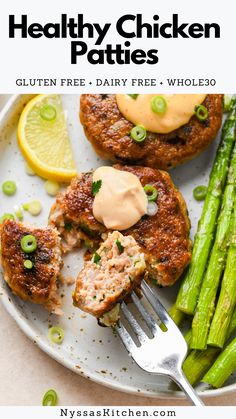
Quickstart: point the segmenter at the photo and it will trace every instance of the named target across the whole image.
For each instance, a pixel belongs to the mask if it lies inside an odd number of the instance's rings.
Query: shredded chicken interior
[[[74,304],[83,310],[88,312],[96,317],[100,317],[114,308],[118,302],[122,300],[125,296],[131,292],[133,288],[139,284],[146,267],[144,254],[140,252],[140,248],[132,236],[124,236],[117,231],[109,234],[107,238],[94,255],[91,261],[85,263],[84,267],[80,273],[77,279],[76,289],[74,295]]]

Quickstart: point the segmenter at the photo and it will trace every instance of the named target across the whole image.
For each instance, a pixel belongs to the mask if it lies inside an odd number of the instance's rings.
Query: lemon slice
[[[53,95],[38,95],[29,102],[24,109],[20,117],[18,127],[18,141],[22,152],[27,161],[34,171],[41,177],[52,180],[66,182],[70,181],[77,173],[69,138],[62,104],[60,96],[52,94]]]

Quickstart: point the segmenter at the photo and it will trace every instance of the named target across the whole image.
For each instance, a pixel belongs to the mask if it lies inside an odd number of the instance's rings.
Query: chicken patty
[[[61,257],[60,240],[57,230],[50,228],[33,228],[11,220],[5,220],[1,227],[0,233],[1,245],[1,261],[4,278],[13,292],[19,297],[24,300],[43,305],[49,311],[56,314],[62,314],[60,309],[61,301],[57,292],[60,272],[63,265]],[[27,235],[32,235],[36,238],[37,244],[36,250],[31,253],[26,253],[22,250],[21,243],[22,238]],[[26,260],[33,262],[32,267],[28,268],[23,265]]]
[[[103,324],[108,326],[113,324],[117,321],[119,314],[119,307],[114,307],[122,300],[140,283],[146,267],[143,253],[135,240],[130,236],[124,236],[117,230],[112,233],[108,234],[108,238],[104,241],[99,249],[95,252],[91,261],[86,262],[84,267],[79,274],[76,283],[76,288],[73,297],[74,305],[100,319]]]
[[[145,140],[141,143],[137,143],[132,140],[130,136],[130,132],[134,125],[125,118],[121,113],[118,108],[115,95],[97,94],[85,94],[81,95],[80,108],[80,119],[85,131],[85,135],[92,144],[96,151],[102,158],[117,162],[124,164],[134,164],[143,165],[166,170],[190,160],[204,150],[214,139],[222,123],[223,107],[223,95],[217,94],[211,94],[207,95],[203,104],[208,110],[208,117],[205,121],[201,122],[194,115],[187,124],[175,130],[168,134],[160,134],[148,132]]]
[[[163,171],[146,167],[114,165],[116,169],[130,172],[137,176],[143,186],[150,184],[154,186],[158,192],[157,202],[158,210],[156,214],[152,216],[144,215],[133,227],[121,232],[125,235],[131,235],[136,241],[144,254],[149,276],[158,284],[165,286],[172,285],[181,275],[191,260],[191,242],[189,238],[190,225],[184,200],[181,194],[175,187],[168,173]],[[49,216],[49,225],[57,228],[62,238],[63,251],[68,251],[75,247],[80,247],[84,241],[90,240],[94,244],[99,243],[106,230],[105,226],[97,221],[93,215],[92,172],[81,174],[72,180],[71,184],[64,192],[59,194]]]

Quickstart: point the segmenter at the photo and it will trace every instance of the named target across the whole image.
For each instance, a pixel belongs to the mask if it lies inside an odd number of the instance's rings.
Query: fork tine
[[[135,293],[136,292],[132,292],[131,294],[131,298],[136,307],[141,314],[145,322],[152,333],[153,335],[154,336],[160,329],[156,322],[153,318],[147,311],[143,305],[141,301]]]
[[[148,337],[147,336],[136,320],[133,315],[129,310],[127,306],[123,301],[121,304],[121,310],[138,338],[138,341],[139,339],[140,343],[144,343],[147,342]]]
[[[134,342],[130,335],[122,323],[120,319],[119,321],[114,328],[122,341],[128,352],[133,353],[134,353],[137,348],[137,347]]]
[[[172,327],[176,328],[177,327],[158,298],[154,293],[151,287],[147,284],[145,280],[143,280],[141,284],[141,289],[144,295],[160,319],[162,323],[169,328]]]
[[[161,336],[161,337],[155,333],[152,339],[147,336],[130,311],[124,302],[121,303],[121,311],[139,340],[141,347],[135,343],[136,339],[134,340],[120,319],[114,328],[133,359],[140,368],[149,373],[166,375],[173,379],[184,391],[194,405],[199,406],[203,404],[195,391],[188,382],[183,373],[182,368],[182,364],[187,352],[187,344],[182,334],[161,303],[150,286],[143,280],[141,284],[141,290],[149,303],[158,316],[161,321],[168,329],[166,333],[162,333],[161,329],[155,321],[152,315],[151,316],[139,299],[135,292],[131,292],[131,297],[136,307],[149,327],[153,332],[155,325]],[[154,358],[152,355],[155,350],[155,346],[159,343],[160,350]]]

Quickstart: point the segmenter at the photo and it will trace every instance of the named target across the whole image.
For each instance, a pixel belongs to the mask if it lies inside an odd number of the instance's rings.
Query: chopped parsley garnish
[[[66,231],[70,231],[72,228],[72,223],[68,223],[70,222],[67,223],[66,222],[64,227]]]
[[[98,264],[100,262],[101,258],[101,256],[96,252],[95,251],[93,258],[93,263]]]
[[[153,278],[149,278],[151,283],[155,286],[157,285],[157,281]]]
[[[100,189],[102,184],[102,180],[99,180],[92,183],[92,193],[94,197],[97,193],[98,193]]]
[[[124,249],[124,247],[118,239],[116,240],[116,244],[120,253],[123,253]]]

